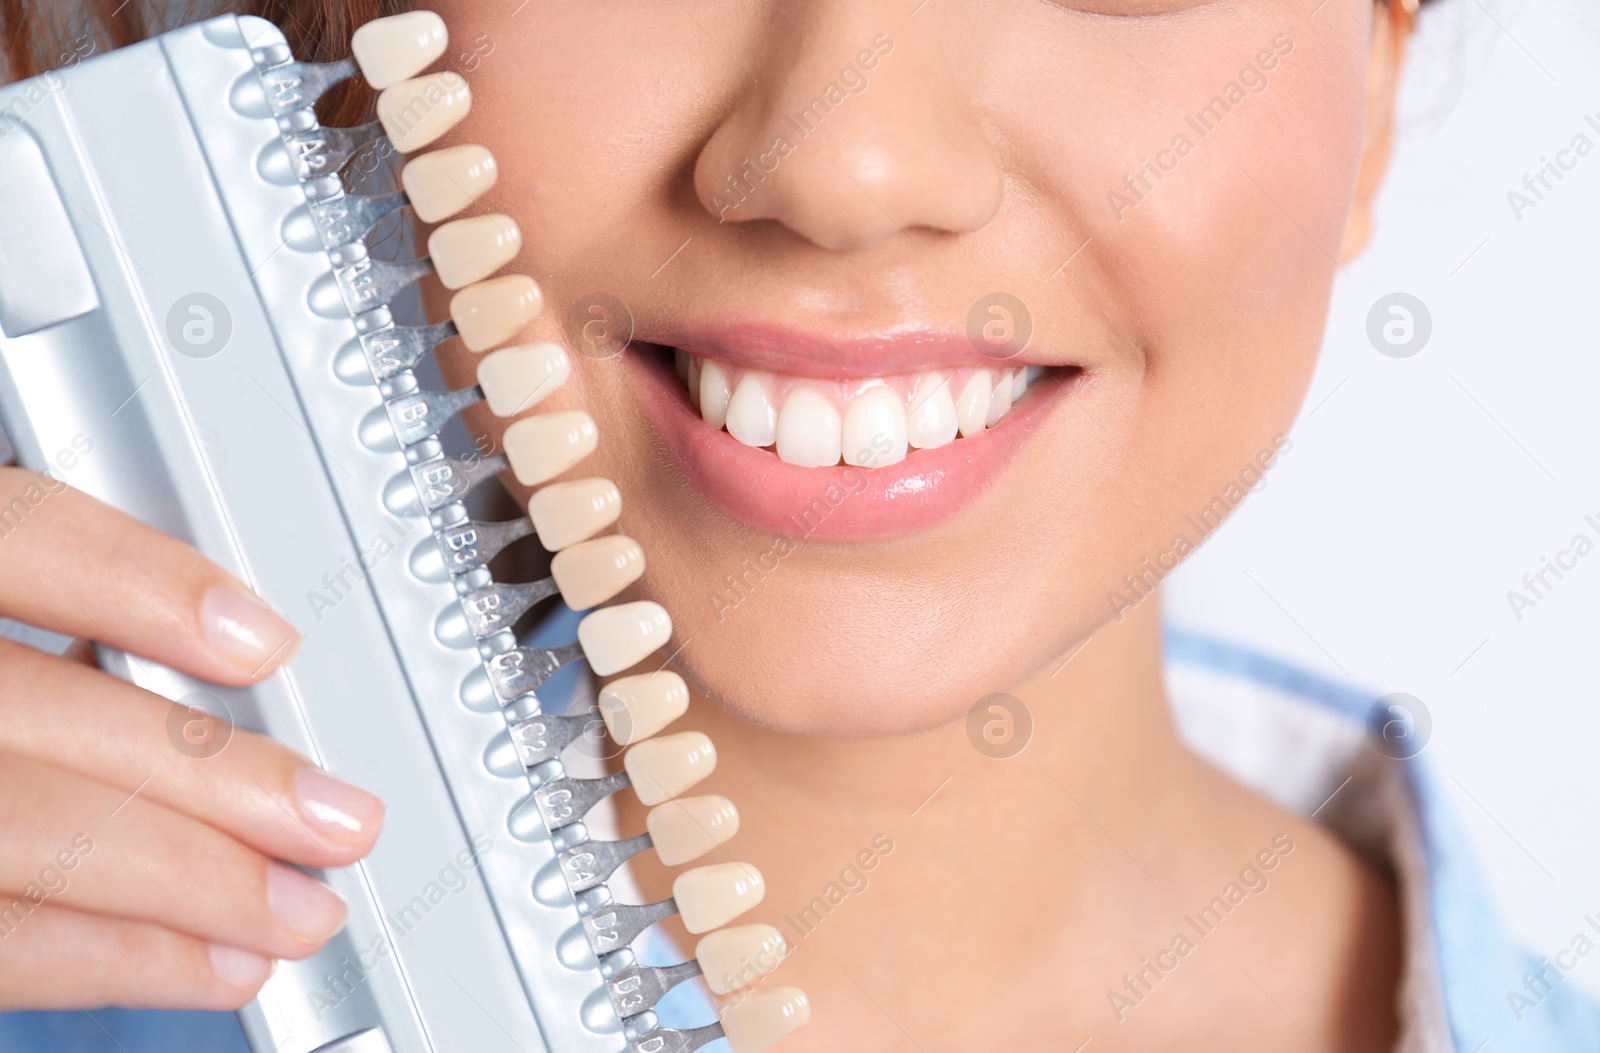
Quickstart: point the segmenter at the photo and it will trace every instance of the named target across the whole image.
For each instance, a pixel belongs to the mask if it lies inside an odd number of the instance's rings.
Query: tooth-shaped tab
[[[764,879],[757,868],[747,863],[731,862],[694,868],[678,875],[673,884],[673,896],[685,927],[690,933],[699,934],[721,927],[758,905],[762,901],[765,891]]]
[[[668,642],[671,634],[671,618],[664,608],[652,601],[635,601],[593,611],[579,623],[577,634],[591,668],[597,676],[606,676],[634,666]]]
[[[447,570],[455,578],[487,565],[497,555],[512,543],[530,535],[533,531],[532,523],[525,517],[501,522],[487,522],[472,520],[436,530],[435,537],[445,559]]]
[[[618,679],[606,685],[599,695],[598,706],[607,728],[617,743],[626,746],[654,735],[686,712],[691,695],[683,678],[675,672],[663,670]]]
[[[496,696],[503,704],[512,702],[535,690],[561,667],[584,657],[579,645],[575,643],[553,648],[519,647],[494,655],[483,664]]]
[[[629,785],[629,775],[620,772],[594,779],[562,778],[545,784],[534,792],[535,803],[547,828],[553,832],[580,821],[596,803]]]
[[[422,390],[399,396],[386,402],[385,408],[402,445],[411,446],[435,435],[461,410],[482,400],[482,393],[476,386],[465,389],[441,392]]]
[[[466,116],[471,104],[470,88],[464,78],[453,72],[445,71],[398,82],[383,90],[379,95],[376,106],[379,122],[395,149],[402,153],[413,152],[435,141]]]
[[[716,750],[709,737],[700,732],[689,731],[650,739],[630,747],[624,757],[624,767],[641,802],[648,806],[657,805],[678,796],[710,775],[716,765]]]
[[[552,484],[534,493],[528,503],[529,515],[543,547],[553,552],[588,538],[616,522],[620,514],[620,494],[614,483],[604,478],[588,478]]]
[[[558,594],[555,583],[550,578],[530,583],[510,583],[494,582],[463,594],[460,601],[470,631],[475,638],[482,639],[515,625],[518,619],[535,605]]]
[[[504,445],[514,473],[519,483],[528,486],[540,484],[568,470],[594,450],[598,443],[597,431],[592,418],[583,411],[569,410],[521,418],[510,425],[504,433]]]
[[[640,835],[623,841],[587,841],[562,851],[558,855],[559,866],[572,892],[577,893],[589,890],[603,883],[624,863],[651,846],[650,835]]]
[[[670,800],[654,808],[647,816],[647,829],[661,862],[666,865],[676,866],[699,858],[736,835],[739,828],[739,815],[733,803],[724,796],[707,795]]]
[[[432,11],[414,11],[371,20],[357,28],[351,39],[352,54],[369,85],[380,90],[419,73],[442,55],[447,45],[448,33],[442,18]]]
[[[639,578],[646,568],[644,554],[637,541],[622,535],[613,535],[584,542],[567,548],[556,554],[551,563],[551,575],[568,607],[578,611],[590,609],[612,598]]]
[[[539,714],[511,724],[509,729],[514,748],[523,767],[530,770],[547,761],[558,759],[565,748],[584,735],[597,735],[600,731],[596,714],[592,710],[579,714]]]
[[[477,378],[492,412],[501,417],[512,417],[538,404],[565,384],[570,375],[570,361],[565,350],[556,344],[547,342],[506,347],[488,354],[478,363]]]
[[[521,248],[521,230],[511,217],[501,214],[487,214],[448,222],[435,229],[428,239],[428,252],[440,280],[447,288],[458,289],[488,277],[515,257]]]
[[[789,953],[788,945],[779,930],[770,925],[757,923],[717,930],[703,937],[696,946],[695,955],[710,989],[717,994],[728,994],[742,987],[751,986],[776,967]]]
[[[732,1053],[762,1053],[807,1023],[810,1018],[810,1003],[804,991],[794,986],[775,986],[754,991],[724,1007],[721,1012],[721,1023]]]
[[[533,278],[523,275],[508,275],[482,281],[458,291],[451,300],[450,311],[465,344],[471,351],[480,352],[508,341],[537,316],[542,306],[542,293]]]
[[[428,223],[436,223],[456,214],[483,195],[497,180],[497,164],[491,152],[481,145],[464,144],[422,154],[408,161],[400,173],[401,184],[417,217]]]

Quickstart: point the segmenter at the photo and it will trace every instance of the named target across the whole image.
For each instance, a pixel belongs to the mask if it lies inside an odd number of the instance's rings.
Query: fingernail
[[[248,674],[255,675],[288,662],[298,650],[299,635],[292,625],[250,593],[231,586],[214,586],[205,593],[201,607],[201,625],[207,640],[219,654]]]
[[[254,991],[263,984],[275,969],[276,962],[255,953],[222,944],[210,943],[208,949],[212,969],[217,978],[229,986],[243,991]]]
[[[346,843],[366,841],[381,826],[386,810],[382,801],[373,794],[341,781],[314,767],[302,767],[295,776],[296,790],[302,814],[331,838]]]
[[[319,944],[325,941],[344,926],[348,908],[339,896],[321,883],[291,868],[274,862],[269,864],[267,882],[267,903],[273,918],[281,928],[305,942]]]

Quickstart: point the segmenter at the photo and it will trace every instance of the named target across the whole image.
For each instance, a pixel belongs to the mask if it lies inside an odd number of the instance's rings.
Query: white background
[[[1600,478],[1600,131],[1583,117],[1600,118],[1600,6],[1587,0],[1450,0],[1426,9],[1405,86],[1401,134],[1370,250],[1337,281],[1323,358],[1295,430],[1293,448],[1230,522],[1167,582],[1168,612],[1174,621],[1257,646],[1380,693],[1405,692],[1422,699],[1434,722],[1426,750],[1471,836],[1512,933],[1538,955],[1568,946],[1586,914],[1600,910],[1600,551],[1593,552],[1517,621],[1506,594],[1581,531],[1600,544]],[[1399,290],[1420,297],[1432,316],[1432,337],[1415,356],[1396,360],[1378,353],[1367,336],[1367,314],[1379,297]],[[1518,221],[1506,195],[1581,132],[1597,147]],[[1600,957],[1589,956],[1567,981],[1600,995]]]

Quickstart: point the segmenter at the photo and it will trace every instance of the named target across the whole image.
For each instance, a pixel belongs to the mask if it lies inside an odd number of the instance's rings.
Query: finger
[[[276,958],[300,959],[312,953],[345,924],[345,904],[334,892],[304,874],[271,860],[220,832],[162,806],[36,761],[0,753],[0,870],[0,888],[9,906],[52,903],[90,913],[153,923],[198,938]]]
[[[221,944],[212,944],[149,923],[96,916],[46,903],[22,915],[8,907],[0,918],[0,1009],[90,1009],[110,1005],[126,1007],[234,1011],[251,1001],[274,968],[272,959]]]
[[[7,751],[95,780],[126,796],[137,791],[141,799],[193,817],[271,857],[321,869],[349,865],[367,854],[378,836],[386,809],[374,795],[330,777],[297,753],[268,738],[236,728],[201,709],[191,710],[99,672],[8,641],[0,641],[0,741]]]
[[[93,639],[218,683],[253,683],[292,657],[300,639],[293,627],[229,575],[193,549],[56,480],[13,468],[0,467],[0,592],[0,615],[69,635]]]

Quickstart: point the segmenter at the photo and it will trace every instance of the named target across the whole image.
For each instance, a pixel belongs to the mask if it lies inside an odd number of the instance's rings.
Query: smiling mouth
[[[923,450],[933,450],[978,436],[1001,422],[1030,387],[1051,371],[1048,367],[1025,364],[951,368],[834,380],[782,373],[697,355],[679,348],[647,344],[653,354],[669,359],[691,407],[709,428],[726,433],[745,447],[764,449],[786,464],[809,469],[843,465],[877,468],[897,464]]]

